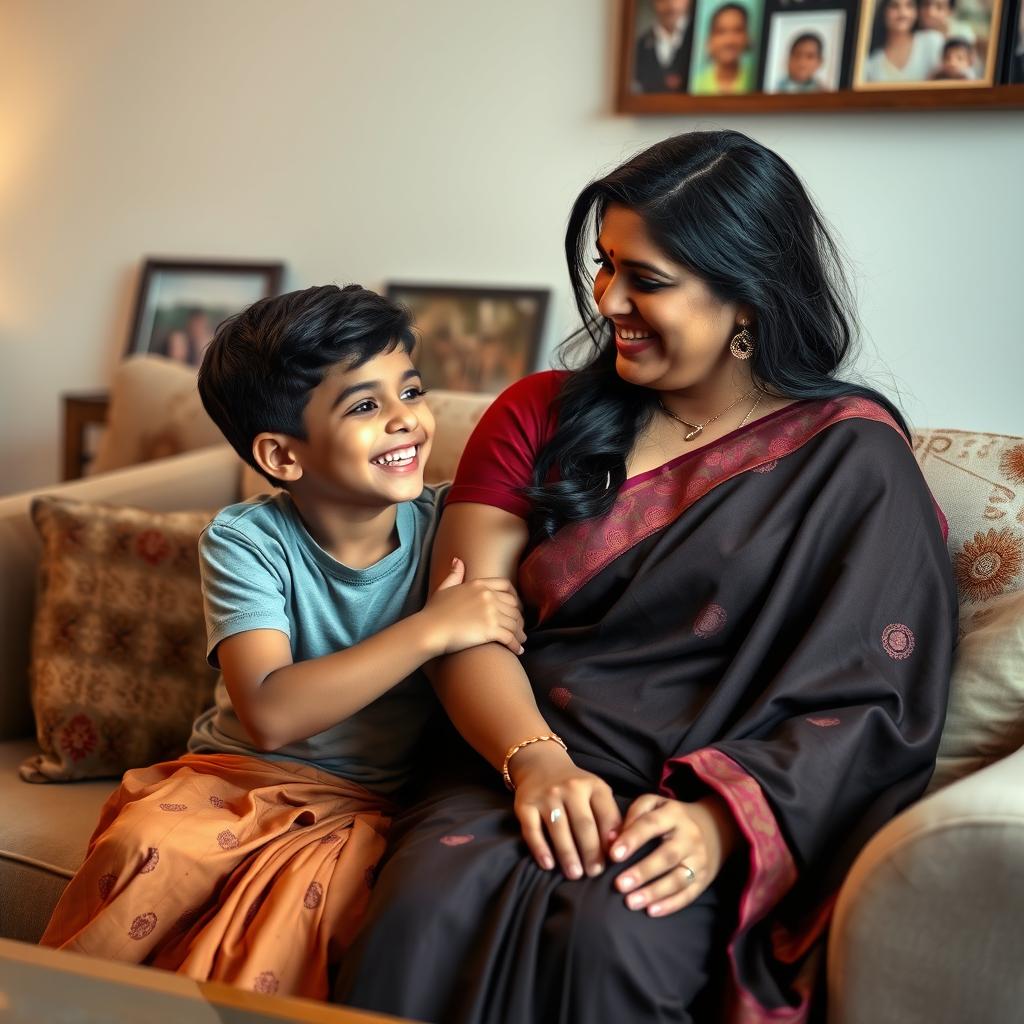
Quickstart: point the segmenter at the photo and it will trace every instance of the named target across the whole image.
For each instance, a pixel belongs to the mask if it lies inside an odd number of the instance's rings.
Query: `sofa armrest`
[[[21,738],[33,734],[34,728],[29,699],[28,669],[40,542],[29,514],[34,497],[47,494],[85,501],[137,506],[162,511],[218,508],[237,500],[239,477],[239,459],[228,445],[221,445],[77,481],[0,498],[0,740]]]
[[[875,836],[858,857],[840,893],[829,939],[829,1024],[984,1024],[1017,1020],[1024,1005],[1024,858],[1024,751],[1020,751],[925,798],[902,813]]]

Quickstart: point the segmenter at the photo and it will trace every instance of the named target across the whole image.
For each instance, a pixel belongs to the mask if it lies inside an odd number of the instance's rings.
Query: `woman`
[[[933,30],[919,29],[919,13],[917,0],[880,0],[876,8],[868,57],[864,64],[863,77],[866,82],[911,82],[928,80],[941,64],[945,40],[942,33]]]
[[[457,551],[473,576],[516,575],[531,623],[522,659],[493,645],[443,659],[434,685],[452,721],[495,771],[436,787],[403,818],[371,902],[370,923],[344,967],[337,996],[358,1006],[443,1022],[805,1020],[830,902],[857,850],[878,827],[921,792],[931,772],[945,708],[956,617],[955,593],[938,513],[912,456],[900,414],[882,396],[834,377],[851,344],[851,317],[834,246],[800,182],[783,160],[738,132],[691,133],[660,143],[584,189],[570,215],[566,247],[574,293],[592,345],[582,369],[528,376],[495,400],[469,442],[435,544],[436,576]],[[502,770],[515,793],[513,808],[497,777]]]

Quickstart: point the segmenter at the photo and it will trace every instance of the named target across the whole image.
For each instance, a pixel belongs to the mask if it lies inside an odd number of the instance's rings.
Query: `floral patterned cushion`
[[[31,691],[41,753],[23,762],[20,775],[27,781],[42,782],[121,775],[125,770],[182,754],[195,716],[212,701],[215,675],[205,661],[205,628],[198,567],[197,537],[213,514],[204,512],[157,513],[138,509],[88,504],[44,495],[33,502],[32,516],[42,540],[38,593],[32,640]]]
[[[914,434],[914,451],[935,497],[950,522],[948,545],[960,598],[960,643],[954,669],[948,713],[932,788],[937,788],[1016,750],[1024,743],[1024,582],[1024,438],[949,430],[930,430]]]

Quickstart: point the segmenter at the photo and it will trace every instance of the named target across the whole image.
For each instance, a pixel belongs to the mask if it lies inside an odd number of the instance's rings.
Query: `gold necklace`
[[[740,426],[744,426],[750,416],[756,408],[760,401],[760,394],[756,388],[743,394],[726,408],[703,423],[697,424],[687,421],[673,412],[664,405],[660,398],[658,400],[660,407],[668,416],[688,429],[683,439],[688,442],[697,438],[705,428],[755,393],[758,393],[758,398]]]

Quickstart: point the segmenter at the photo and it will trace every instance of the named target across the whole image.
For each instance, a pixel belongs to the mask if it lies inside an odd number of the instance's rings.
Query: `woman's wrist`
[[[551,770],[573,764],[572,759],[560,744],[551,741],[534,743],[523,747],[509,760],[507,767],[514,788],[518,789],[524,779],[534,772]]]
[[[741,839],[741,834],[734,817],[728,805],[722,797],[716,794],[709,794],[691,805],[700,819],[702,828],[710,830],[717,845],[721,865],[731,856]]]

